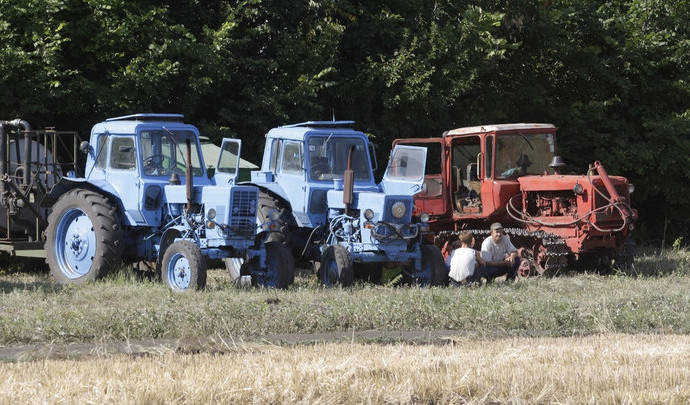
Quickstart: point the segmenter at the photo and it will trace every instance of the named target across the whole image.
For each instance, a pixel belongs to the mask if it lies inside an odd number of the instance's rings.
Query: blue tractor
[[[183,116],[178,114],[138,114],[108,119],[92,128],[90,142],[82,142],[80,149],[87,154],[84,177],[78,177],[72,172],[60,179],[43,201],[43,206],[51,209],[45,232],[46,260],[55,279],[62,283],[78,283],[99,278],[118,268],[123,263],[137,263],[159,275],[173,290],[202,289],[206,283],[206,259],[242,258],[246,264],[244,271],[254,284],[268,287],[287,288],[294,280],[294,266],[290,253],[281,243],[266,241],[267,233],[257,227],[259,189],[253,186],[236,184],[241,143],[237,140],[225,139],[214,177],[208,178],[201,152],[197,127],[183,123]],[[262,224],[268,229],[272,224]]]
[[[399,145],[392,153],[382,181],[378,185],[373,177],[376,166],[373,145],[364,133],[352,129],[353,121],[313,121],[273,128],[268,132],[260,171],[252,172],[251,184],[261,189],[258,209],[261,220],[272,221],[280,227],[267,236],[269,241],[283,243],[291,249],[295,262],[301,265],[313,264],[319,278],[326,286],[351,285],[354,279],[381,281],[382,269],[397,268],[408,283],[420,285],[441,285],[447,283],[447,273],[440,250],[433,244],[425,243],[425,235],[428,231],[428,215],[421,214],[419,223],[412,223],[413,195],[422,190],[425,172],[426,148]]]

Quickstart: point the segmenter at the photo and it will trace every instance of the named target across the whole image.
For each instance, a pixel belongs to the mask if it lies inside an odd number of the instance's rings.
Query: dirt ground
[[[358,331],[294,334],[278,334],[266,335],[254,338],[237,338],[221,336],[198,338],[141,340],[137,341],[113,341],[89,343],[76,342],[74,343],[32,344],[12,345],[0,347],[0,362],[16,362],[49,359],[83,359],[120,354],[127,354],[135,357],[167,352],[184,353],[222,353],[231,349],[236,345],[246,343],[261,343],[279,345],[289,345],[331,342],[405,342],[411,344],[445,344],[454,336],[462,335],[462,332],[450,330],[420,331]]]

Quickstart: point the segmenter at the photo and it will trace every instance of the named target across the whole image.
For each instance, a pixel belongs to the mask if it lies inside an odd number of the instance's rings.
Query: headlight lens
[[[577,195],[581,195],[583,192],[583,187],[581,184],[577,183],[576,183],[573,188],[573,192]]]
[[[635,190],[635,186],[631,183],[629,183],[628,188],[629,194],[632,194]]]
[[[429,219],[429,214],[425,212],[424,212],[420,214],[420,221],[423,223],[428,223]]]
[[[214,208],[210,208],[207,214],[208,219],[212,219],[211,220],[215,219],[216,215],[216,210]]]
[[[399,219],[403,218],[405,216],[406,210],[405,204],[402,202],[397,202],[392,206],[391,211],[391,213],[394,218]]]
[[[366,220],[370,221],[373,219],[374,215],[374,214],[373,210],[369,209],[366,209],[364,212],[364,216]]]

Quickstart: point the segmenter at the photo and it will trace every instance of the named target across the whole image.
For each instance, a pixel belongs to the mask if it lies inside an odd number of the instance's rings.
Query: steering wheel
[[[147,157],[143,161],[143,168],[145,173],[152,174],[156,173],[157,174],[164,174],[162,165],[163,157],[160,155],[152,155]]]
[[[330,170],[330,166],[324,161],[315,161],[311,166],[311,173],[312,177],[318,179],[322,179],[325,173],[329,172]]]

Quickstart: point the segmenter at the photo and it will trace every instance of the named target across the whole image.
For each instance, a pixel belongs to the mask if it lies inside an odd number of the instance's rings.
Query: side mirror
[[[80,151],[84,153],[84,154],[88,154],[90,150],[90,145],[88,141],[82,141],[80,144]]]

